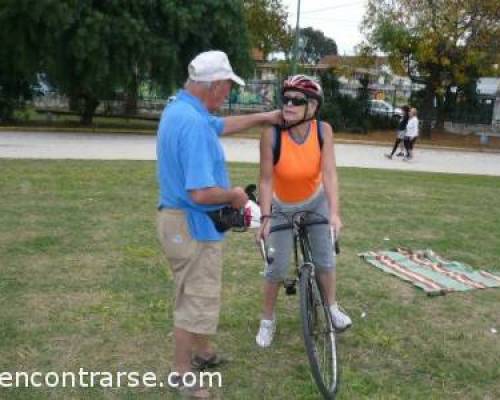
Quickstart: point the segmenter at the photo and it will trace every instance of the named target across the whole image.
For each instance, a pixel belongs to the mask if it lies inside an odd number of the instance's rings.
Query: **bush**
[[[367,123],[366,114],[364,110],[362,102],[357,99],[347,95],[338,94],[338,95],[325,101],[325,103],[321,111],[320,117],[331,124],[335,131],[348,131],[358,133],[366,133],[367,127]]]
[[[14,111],[13,117],[14,121],[27,122],[31,120],[36,116],[36,112],[34,108],[26,105],[19,108]]]
[[[399,125],[399,117],[395,116],[373,115],[369,115],[367,121],[367,129],[375,129],[379,130],[388,129],[396,130]]]
[[[321,119],[329,122],[336,131],[340,130],[361,133],[366,133],[368,124],[366,116],[366,111],[365,100],[363,96],[354,97],[340,93],[339,89],[340,85],[337,77],[333,71],[327,71],[320,74],[325,96],[325,100],[320,115]]]
[[[23,80],[12,82],[0,81],[0,121],[11,121],[15,119],[15,111],[24,107],[26,101],[32,99],[31,88],[28,82]]]

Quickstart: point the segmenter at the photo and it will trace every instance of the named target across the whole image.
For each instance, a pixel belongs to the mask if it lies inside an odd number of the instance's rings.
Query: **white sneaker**
[[[269,347],[271,345],[276,328],[276,324],[275,320],[261,320],[259,329],[258,333],[256,337],[256,341],[257,345],[263,348]]]
[[[332,318],[332,322],[334,326],[337,330],[342,331],[348,328],[352,325],[352,321],[348,315],[339,308],[338,304],[335,304],[330,306],[330,310]]]

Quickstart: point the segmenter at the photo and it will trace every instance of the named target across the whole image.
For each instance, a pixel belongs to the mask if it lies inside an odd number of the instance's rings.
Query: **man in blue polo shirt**
[[[207,212],[229,205],[235,208],[243,207],[248,199],[242,187],[231,187],[225,163],[224,151],[219,140],[220,135],[229,134],[263,124],[281,124],[281,111],[222,118],[210,114],[221,106],[231,90],[232,82],[244,85],[243,79],[234,74],[226,54],[220,51],[209,51],[200,54],[191,61],[188,68],[189,76],[185,86],[163,112],[158,131],[157,146],[157,172],[160,191],[158,226],[159,237],[174,277],[176,290],[174,317],[174,333],[175,339],[174,370],[180,378],[194,367],[203,368],[217,366],[221,360],[212,347],[208,336],[216,333],[219,316],[222,267],[222,241],[225,235],[217,231]],[[207,398],[209,394],[204,388],[179,385],[180,390],[197,398]]]

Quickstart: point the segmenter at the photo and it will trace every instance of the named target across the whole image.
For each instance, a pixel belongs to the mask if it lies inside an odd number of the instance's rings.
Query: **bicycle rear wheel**
[[[336,337],[327,303],[321,289],[312,273],[314,267],[310,264],[305,264],[301,269],[299,284],[300,288],[300,306],[302,321],[304,342],[313,377],[320,391],[325,399],[334,399],[338,389],[339,383],[339,363],[337,357],[337,348]]]

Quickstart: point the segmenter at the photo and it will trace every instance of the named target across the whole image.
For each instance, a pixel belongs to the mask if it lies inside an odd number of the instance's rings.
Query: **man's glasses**
[[[303,106],[307,104],[308,103],[308,99],[307,98],[297,97],[293,97],[283,96],[282,99],[282,104],[284,105]]]

